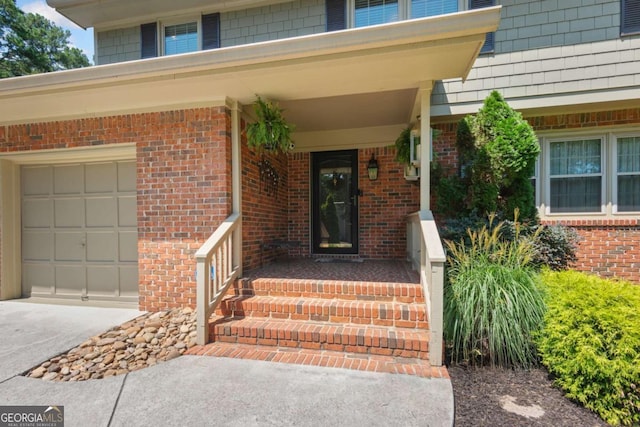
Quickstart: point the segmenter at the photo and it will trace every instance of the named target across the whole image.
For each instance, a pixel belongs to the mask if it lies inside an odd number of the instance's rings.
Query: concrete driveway
[[[136,310],[35,304],[12,301],[0,301],[0,405],[63,405],[65,410],[65,426],[214,426],[337,426],[451,426],[453,422],[453,395],[450,381],[409,376],[201,356],[184,356],[156,366],[124,375],[105,379],[71,383],[57,383],[23,377],[19,374],[41,362],[82,342],[91,336],[139,315]]]

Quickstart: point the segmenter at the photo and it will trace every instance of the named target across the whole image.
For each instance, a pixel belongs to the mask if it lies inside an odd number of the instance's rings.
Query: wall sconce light
[[[367,169],[369,178],[372,181],[377,180],[378,176],[379,166],[374,153],[372,153],[371,158],[368,163],[368,165]]]

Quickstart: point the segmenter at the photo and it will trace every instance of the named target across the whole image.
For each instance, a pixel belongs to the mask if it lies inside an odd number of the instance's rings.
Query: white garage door
[[[21,170],[22,206],[22,239],[23,293],[34,296],[97,300],[137,301],[138,291],[136,196],[136,176],[135,161],[106,162],[79,164],[23,166]]]

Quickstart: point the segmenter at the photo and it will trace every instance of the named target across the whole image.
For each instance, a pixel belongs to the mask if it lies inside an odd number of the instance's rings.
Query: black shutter
[[[636,33],[640,32],[640,0],[622,0],[621,5],[621,35]]]
[[[202,27],[202,49],[205,50],[219,48],[220,46],[220,13],[214,13],[212,14],[202,15],[201,19]]]
[[[484,43],[481,49],[481,53],[493,52],[495,48],[495,33],[491,32],[486,34],[486,38]],[[476,9],[494,6],[495,4],[495,0],[469,0],[469,9]]]
[[[154,21],[153,23],[143,24],[140,26],[141,36],[141,58],[149,58],[158,56],[157,41],[157,25]]]
[[[326,0],[326,30],[327,32],[331,31],[342,30],[346,28],[346,0]]]

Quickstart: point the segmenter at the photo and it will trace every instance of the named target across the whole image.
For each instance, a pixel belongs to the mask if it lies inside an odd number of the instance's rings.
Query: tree
[[[437,184],[436,194],[442,199],[436,205],[446,207],[445,212],[457,216],[465,216],[475,214],[481,217],[488,213],[495,212],[501,218],[512,219],[515,208],[520,210],[520,217],[524,220],[535,220],[536,212],[534,191],[530,179],[534,172],[535,162],[540,150],[537,138],[532,128],[522,117],[520,113],[512,109],[497,91],[493,91],[485,100],[483,106],[476,115],[470,115],[462,119],[458,125],[456,140],[461,168],[461,177],[451,177],[442,179]]]
[[[14,0],[0,0],[0,78],[4,78],[32,74],[42,73],[89,66],[90,62],[84,53],[79,48],[69,46],[70,32],[58,26],[39,14],[26,13],[19,9]]]

